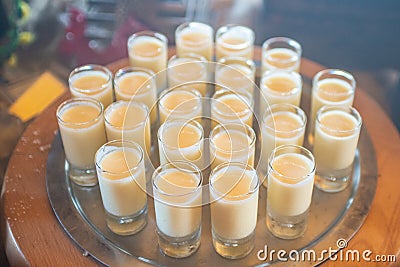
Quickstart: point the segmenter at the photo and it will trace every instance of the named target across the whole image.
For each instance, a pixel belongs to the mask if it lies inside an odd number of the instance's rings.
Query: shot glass
[[[312,153],[303,147],[294,145],[284,145],[274,149],[271,155],[269,162],[267,194],[267,210],[266,225],[270,232],[276,237],[284,239],[294,239],[300,237],[306,231],[308,213],[311,202],[314,182],[315,168],[315,162]]]
[[[155,170],[152,179],[154,199],[154,204],[159,246],[163,254],[176,258],[180,258],[187,257],[195,253],[200,245],[201,233],[202,201],[202,183],[203,179],[200,169],[190,162],[177,161],[163,164]]]
[[[255,35],[253,30],[245,26],[229,24],[219,28],[216,33],[216,59],[218,60],[223,57],[231,56],[242,57],[252,60],[253,58],[254,43]]]
[[[255,231],[257,219],[259,180],[255,170],[251,166],[236,162],[225,163],[220,165],[211,172],[209,184],[212,234],[212,240],[215,251],[224,258],[235,259],[246,257],[254,247]]]
[[[205,58],[209,61],[213,61],[214,40],[213,42],[214,31],[210,25],[204,23],[196,22],[185,22],[177,27],[175,34],[176,50],[176,54],[179,58],[186,54],[193,53],[200,55]]]
[[[290,38],[284,37],[274,37],[265,41],[262,46],[261,72],[264,73],[267,71],[278,70],[293,71],[299,73],[300,71],[300,65],[302,53],[302,48],[300,44],[296,41]]]
[[[247,92],[235,92],[231,90],[220,90],[215,92],[211,99],[211,125],[213,129],[217,124],[237,123],[241,124],[242,123],[252,126],[253,118],[253,110],[254,102],[252,96]]]
[[[132,101],[139,102],[145,104],[150,112],[150,116],[151,122],[154,125],[157,120],[157,107],[156,103],[157,99],[157,90],[154,72],[148,69],[141,68],[135,67],[125,67],[118,70],[115,75],[114,80],[114,88],[115,92],[116,100]]]
[[[315,185],[324,192],[338,192],[344,190],[351,180],[351,175],[361,127],[362,125],[362,119],[359,113],[355,108],[346,106],[324,106],[318,111],[315,129],[315,135],[313,151],[317,165]]]
[[[89,98],[73,98],[62,103],[58,108],[56,114],[68,167],[67,169],[70,180],[75,183],[82,186],[93,186],[98,183],[97,179],[94,159],[96,151],[106,142],[106,138],[103,111],[103,105],[97,100]]]
[[[97,172],[101,196],[106,215],[106,222],[109,229],[116,234],[121,235],[131,235],[136,233],[143,229],[147,222],[147,200],[146,187],[145,168],[143,158],[143,151],[137,143],[129,141],[113,140],[103,145],[97,152],[95,158]]]
[[[168,162],[181,161],[187,161],[191,162],[201,169],[203,168],[204,160],[204,154],[203,150],[204,144],[204,131],[202,126],[197,122],[193,120],[189,121],[185,120],[168,120],[161,125],[157,133],[159,148],[159,152],[160,164],[164,164]]]
[[[203,97],[207,95],[208,77],[208,61],[204,57],[193,54],[185,54],[180,57],[173,56],[169,59],[168,64],[167,76],[168,78],[168,87],[170,88],[179,87],[179,89],[194,89],[198,91]]]
[[[352,106],[356,87],[356,82],[352,74],[342,70],[336,69],[326,69],[317,73],[313,78],[312,87],[310,120],[309,129],[308,140],[311,145],[313,143],[316,115],[320,108],[327,105],[338,106]]]
[[[160,119],[161,124],[168,120],[196,120],[201,122],[202,118],[202,101],[201,94],[196,90],[183,89],[179,88],[166,90],[161,93],[160,98],[158,104]]]
[[[256,67],[254,62],[255,61],[240,57],[222,57],[218,62],[216,66],[215,75],[215,80],[216,86],[215,90],[218,91],[224,88],[228,88],[235,92],[246,92],[253,96],[255,76]],[[222,87],[217,85],[222,85]]]
[[[168,55],[168,41],[165,35],[157,32],[149,31],[142,31],[134,34],[130,36],[127,42],[129,60],[131,66],[135,67],[139,67],[152,70],[156,75],[156,83],[158,89],[164,89],[166,86],[166,71]]]
[[[270,107],[270,111],[266,111],[263,116],[262,121],[261,134],[262,138],[261,151],[261,162],[265,163],[261,167],[263,174],[267,174],[268,168],[268,161],[274,148],[284,145],[294,145],[303,146],[307,119],[305,112],[298,107],[290,104],[275,104]],[[263,186],[267,186],[267,180],[264,180]]]
[[[265,72],[261,79],[260,84],[261,91],[262,95],[262,99],[260,99],[260,110],[262,111],[267,109],[267,103],[270,105],[282,103],[286,103],[298,106],[300,105],[301,96],[302,92],[302,78],[298,73],[294,72],[289,72],[277,70],[278,71],[269,71]]]
[[[147,106],[141,103],[124,101],[120,100],[113,103],[104,112],[107,140],[109,141],[122,139],[135,142],[140,145],[144,152],[145,158],[149,158],[151,150],[150,116]]]
[[[210,133],[210,153],[211,169],[216,168],[219,164],[227,162],[239,162],[244,163],[253,167],[254,163],[255,151],[256,135],[253,129],[249,126],[245,124],[237,124],[233,123],[231,124],[221,124],[215,127]]]
[[[106,107],[113,102],[113,83],[112,85],[113,76],[110,70],[103,66],[92,64],[84,65],[76,68],[70,73],[68,81],[70,91],[73,97],[88,97],[93,98],[98,100]]]

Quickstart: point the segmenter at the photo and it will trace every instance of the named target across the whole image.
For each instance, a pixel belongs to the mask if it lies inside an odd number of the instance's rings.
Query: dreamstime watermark
[[[318,252],[312,249],[307,249],[299,251],[295,250],[286,251],[282,249],[280,250],[269,250],[266,244],[263,249],[258,250],[257,255],[258,260],[263,261],[272,261],[276,260],[284,262],[290,261],[297,262],[320,262],[326,260],[346,262],[359,262],[363,261],[368,262],[396,262],[396,255],[381,255],[375,254],[370,250],[354,250],[346,249],[347,245],[347,241],[343,238],[339,238],[336,243],[337,247],[335,248],[330,247],[327,249],[322,250]]]

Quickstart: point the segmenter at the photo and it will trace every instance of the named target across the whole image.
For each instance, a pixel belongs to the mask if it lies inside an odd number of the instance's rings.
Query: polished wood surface
[[[98,266],[97,262],[90,257],[84,256],[82,250],[73,242],[62,228],[52,210],[47,195],[45,183],[46,163],[49,150],[57,128],[55,113],[57,106],[64,100],[70,97],[69,93],[65,94],[49,107],[28,126],[19,141],[10,159],[5,178],[1,203],[2,220],[1,229],[5,238],[6,253],[11,266]],[[400,172],[400,140],[399,133],[391,121],[376,102],[359,87],[356,91],[355,106],[361,113],[364,125],[370,136],[374,147],[377,160],[378,172],[378,183],[375,197],[368,216],[361,228],[350,241],[347,248],[362,251],[367,249],[372,251],[372,256],[393,254],[397,256],[397,265],[400,261],[400,180],[397,176]],[[302,74],[311,77],[325,67],[303,58],[302,63]],[[108,66],[114,70],[121,66],[127,65],[128,60],[124,59]],[[324,266],[336,266],[338,262],[327,262]],[[260,50],[256,49],[255,57],[260,59]],[[354,261],[353,266],[361,264]]]

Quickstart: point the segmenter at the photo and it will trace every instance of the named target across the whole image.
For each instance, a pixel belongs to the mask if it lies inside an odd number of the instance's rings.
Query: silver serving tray
[[[162,255],[158,247],[153,200],[149,195],[148,200],[148,222],[145,228],[137,234],[132,236],[119,236],[111,232],[107,227],[105,221],[105,215],[98,186],[90,188],[82,188],[70,182],[65,172],[65,158],[59,134],[57,134],[52,145],[47,162],[46,183],[49,200],[56,216],[65,231],[83,251],[83,255],[92,257],[102,264],[113,266],[129,266],[147,263],[157,266],[251,266],[285,265],[308,266],[316,265],[328,259],[329,255],[322,250],[337,250],[344,247],[362,225],[368,213],[375,193],[377,181],[377,168],[375,155],[372,144],[367,131],[363,127],[361,134],[354,164],[352,184],[340,193],[326,193],[314,188],[307,229],[303,236],[294,240],[282,240],[271,235],[265,225],[266,211],[266,188],[260,187],[258,218],[256,230],[255,248],[247,257],[237,260],[229,260],[221,257],[214,251],[211,239],[210,216],[209,204],[203,207],[203,215],[201,245],[198,251],[191,256],[183,259],[175,259]],[[272,262],[268,257],[264,260],[258,258],[259,251],[264,250],[267,245],[268,252],[284,250],[288,253],[294,250],[298,251],[311,250],[315,251],[316,259],[300,261],[279,261],[275,252]],[[307,97],[302,97],[304,111],[310,103],[303,103]],[[308,95],[310,90],[309,86],[302,90]]]

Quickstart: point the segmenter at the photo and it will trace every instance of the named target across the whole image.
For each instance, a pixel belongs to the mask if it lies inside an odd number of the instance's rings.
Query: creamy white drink
[[[324,191],[335,192],[342,190],[346,187],[350,179],[352,167],[357,147],[361,126],[361,117],[357,111],[353,108],[345,107],[341,107],[325,106],[318,112],[315,133],[314,145],[313,150],[317,165],[317,181],[316,185]]]
[[[263,98],[265,98],[260,100],[260,110],[267,110],[266,102],[270,105],[283,103],[290,104],[295,106],[299,106],[300,104],[302,89],[302,78],[298,73],[294,72],[289,72],[277,70],[277,71],[265,72],[261,79],[260,86]]]
[[[152,70],[156,75],[157,89],[162,89],[166,87],[166,72],[168,53],[168,40],[163,34],[155,32],[149,31],[144,31],[133,34],[128,40],[128,45],[127,43],[130,65],[134,67],[139,67]]]
[[[281,69],[299,72],[300,66],[300,59],[296,53],[296,52],[286,48],[275,48],[265,52],[262,63],[263,63],[262,71],[263,73],[270,70]]]
[[[226,25],[218,29],[216,35],[216,56],[217,60],[224,57],[231,56],[242,57],[253,60],[254,38],[254,31],[247,27],[238,25]]]
[[[352,106],[356,87],[356,82],[353,76],[349,73],[345,71],[337,69],[326,69],[317,73],[313,78],[311,102],[310,124],[308,139],[309,143],[313,144],[314,140],[313,139],[315,126],[316,114],[323,106],[331,105],[332,106]]]
[[[185,120],[189,121],[194,119],[201,122],[202,116],[202,105],[201,96],[199,92],[195,90],[173,89],[172,90],[168,90],[161,93],[158,105],[159,107],[159,115],[161,124],[168,120]]]
[[[274,37],[269,39],[264,42],[262,47],[261,64],[261,73],[265,73],[266,71],[277,70],[281,70],[292,71],[300,73],[300,65],[302,49],[300,44],[296,41],[292,39],[285,37]]]
[[[121,235],[128,235],[133,234],[141,230],[146,225],[147,202],[146,185],[145,170],[143,158],[143,152],[139,145],[128,141],[114,140],[101,147],[96,154],[96,164],[101,196],[104,207],[106,211],[106,219],[108,227],[115,233]]]
[[[110,214],[118,216],[127,216],[135,213],[141,210],[145,206],[147,199],[145,188],[145,172],[142,168],[133,176],[129,173],[130,165],[136,165],[140,163],[141,157],[133,150],[121,148],[108,153],[98,162],[99,166],[103,172],[98,172],[100,189],[104,207]]]
[[[171,57],[168,62],[168,68],[167,72],[168,80],[168,88],[186,89],[190,90],[194,89],[198,91],[203,97],[207,95],[208,75],[208,63],[204,57],[200,57],[195,54],[188,54],[180,57],[174,56]]]
[[[155,208],[157,227],[165,234],[171,237],[183,237],[191,234],[197,230],[201,224],[201,206],[202,200],[201,189],[199,189],[199,179],[195,173],[185,172],[178,169],[171,169],[169,170],[165,170],[159,174],[160,178],[154,183],[157,188],[157,193],[155,194],[156,200],[154,204]]]
[[[283,70],[291,72],[300,72],[300,67],[302,51],[301,45],[296,41],[290,38],[284,37],[274,37],[267,40],[263,43],[262,49],[261,72],[263,75],[266,71],[279,70]]]
[[[295,216],[304,213],[308,208],[311,202],[313,183],[313,176],[308,177],[313,168],[312,161],[303,155],[292,153],[278,156],[273,159],[272,165],[273,171],[271,171],[268,177],[268,198],[269,208],[283,216]],[[303,177],[307,177],[306,179],[302,179]]]
[[[213,243],[215,249],[221,256],[234,259],[246,256],[252,249],[254,245],[254,233],[257,221],[258,197],[258,178],[255,170],[247,165],[239,163],[224,163],[213,170],[210,176],[210,199],[211,219]],[[236,243],[235,247],[227,244]]]
[[[316,114],[321,107],[328,105],[351,106],[353,102],[354,98],[354,89],[351,84],[347,82],[337,78],[327,78],[317,83],[314,90],[313,88],[311,113],[312,119],[316,119]]]
[[[113,94],[112,75],[111,71],[105,67],[98,65],[92,64],[78,67],[71,72],[69,78],[69,87],[71,94],[75,97],[88,97],[93,98],[98,100],[106,107],[113,102]]]
[[[283,145],[303,145],[307,119],[304,111],[297,107],[289,104],[277,104],[271,106],[271,112],[268,111],[264,114],[262,123],[261,132],[262,139],[261,150],[261,158],[263,165],[261,168],[263,172],[267,172],[268,161],[274,148]],[[267,182],[265,179],[264,183],[265,187]]]
[[[57,118],[66,158],[69,164],[69,175],[72,181],[80,185],[87,186],[91,186],[97,184],[97,179],[94,173],[95,169],[94,158],[97,149],[106,142],[103,112],[103,106],[98,100],[87,98],[75,98],[64,102],[57,108]]]
[[[254,166],[255,145],[256,137],[254,130],[246,124],[225,124],[216,126],[210,133],[210,147],[211,169],[213,169],[222,163],[229,162],[241,162],[249,165]]]
[[[235,92],[246,92],[253,96],[255,76],[255,69],[256,71],[255,63],[251,60],[245,58],[239,57],[224,57],[219,60],[215,70],[215,81],[216,85],[215,90],[227,89],[231,90]]]
[[[158,131],[159,154],[160,160],[160,164],[164,164],[168,162],[179,161],[187,161],[191,162],[200,168],[202,168],[204,159],[203,150],[204,132],[202,126],[195,121],[170,120],[161,125]]]
[[[233,166],[220,170],[214,174],[212,184],[215,191],[211,190],[211,208],[212,224],[213,230],[217,232],[222,237],[226,239],[240,239],[246,237],[254,231],[256,225],[258,197],[258,194],[248,194],[250,188],[254,177],[256,173],[249,171],[243,171],[243,169],[234,167]],[[234,219],[235,223],[228,223],[226,222]],[[224,194],[224,197],[220,198],[220,194]]]
[[[275,236],[286,239],[291,239],[296,238],[303,234],[306,228],[307,211],[311,203],[314,180],[315,166],[314,158],[311,153],[303,147],[290,145],[285,145],[275,149],[271,157],[269,164],[267,194],[267,214],[266,223],[268,228]]]
[[[158,241],[162,252],[167,255],[172,257],[179,258],[186,257],[194,253],[200,245],[202,208],[202,178],[201,171],[194,165],[188,162],[178,161],[160,165],[154,172],[152,179],[154,198],[154,204],[157,227]]]
[[[214,45],[213,39],[214,31],[211,26],[203,23],[197,22],[187,22],[178,26],[175,32],[176,52],[177,56],[181,57],[183,55],[192,53],[200,55],[207,59],[208,61],[212,61],[213,57],[213,53]]]
[[[105,122],[107,139],[108,141],[120,139],[134,141],[140,145],[147,155],[150,155],[151,142],[150,131],[150,121],[149,112],[147,106],[141,103],[122,101],[118,101],[111,104],[105,111]]]
[[[211,117],[212,121],[211,124],[213,129],[217,124],[237,123],[241,124],[242,123],[252,126],[253,118],[253,101],[252,96],[248,93],[243,92],[241,93],[225,90],[220,90],[214,94],[211,100]]]
[[[114,78],[114,85],[116,100],[133,101],[145,104],[150,112],[151,116],[150,118],[153,125],[156,122],[157,118],[157,92],[156,83],[154,79],[154,73],[150,70],[141,68],[133,67],[125,67],[117,71]]]

